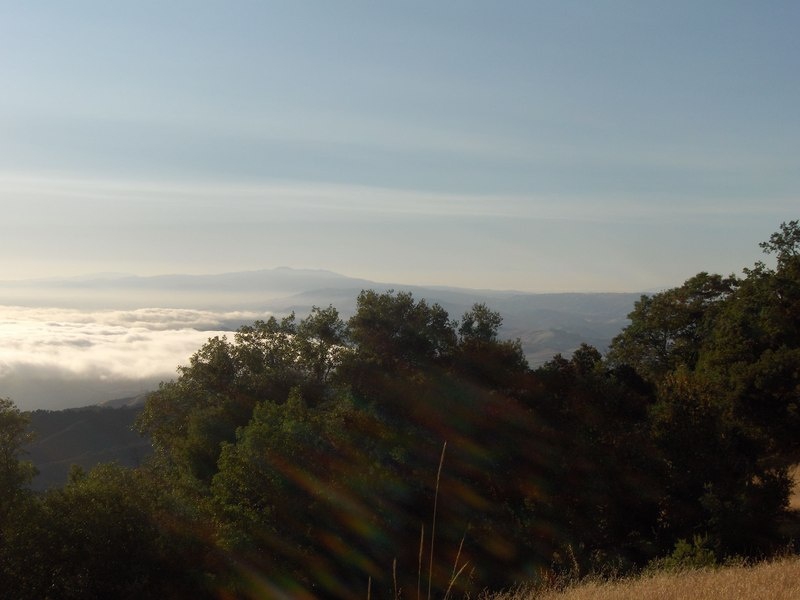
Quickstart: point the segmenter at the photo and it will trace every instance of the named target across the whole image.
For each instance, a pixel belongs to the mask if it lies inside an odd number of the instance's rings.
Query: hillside
[[[26,447],[27,459],[32,461],[40,472],[32,482],[32,489],[41,490],[63,485],[66,481],[71,465],[77,465],[87,471],[99,463],[115,462],[124,467],[137,467],[153,452],[149,441],[133,430],[133,423],[142,408],[141,404],[132,406],[106,407],[96,406],[56,411],[37,410],[30,413],[30,430],[34,435],[34,441]]]
[[[800,559],[793,557],[749,566],[731,566],[718,569],[674,572],[660,572],[635,578],[616,581],[586,581],[564,591],[540,591],[525,589],[485,596],[485,600],[681,600],[689,598],[696,600],[792,600],[800,598]]]

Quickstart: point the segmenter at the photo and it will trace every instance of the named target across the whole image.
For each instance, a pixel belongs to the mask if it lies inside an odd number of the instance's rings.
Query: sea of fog
[[[0,397],[10,397],[23,410],[69,408],[140,395],[157,387],[160,381],[174,379],[177,370],[211,337],[225,335],[254,320],[295,311],[301,319],[315,306],[335,305],[345,320],[354,312],[358,293],[363,289],[387,290],[405,287],[354,279],[326,271],[281,268],[203,276],[180,275],[147,277],[105,275],[57,280],[0,282]],[[559,353],[568,355],[584,341],[602,350],[624,325],[638,294],[535,294],[411,286],[415,297],[439,303],[456,319],[477,302],[484,302],[503,315],[502,336],[519,340],[532,367]]]
[[[219,311],[171,308],[146,308],[126,310],[96,310],[18,306],[0,306],[0,397],[10,397],[21,410],[58,409],[94,404],[108,400],[138,395],[156,388],[159,382],[175,378],[177,366],[186,364],[193,353],[211,337],[231,334],[239,325],[270,316],[262,312]]]

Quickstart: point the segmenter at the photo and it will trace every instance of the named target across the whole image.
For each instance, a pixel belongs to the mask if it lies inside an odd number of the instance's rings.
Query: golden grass
[[[797,464],[789,469],[789,474],[793,480],[793,484],[789,499],[789,508],[795,510],[800,510],[800,464]]]
[[[800,599],[800,558],[793,557],[759,564],[754,566],[733,566],[712,570],[701,570],[670,573],[658,573],[625,580],[613,581],[587,581],[560,592],[552,591],[527,591],[523,589],[488,596],[486,600],[680,600],[684,599],[701,600],[747,600],[751,599],[790,600]]]

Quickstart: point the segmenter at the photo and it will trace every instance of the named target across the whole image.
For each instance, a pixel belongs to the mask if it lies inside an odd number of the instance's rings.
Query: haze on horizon
[[[800,4],[791,1],[611,2],[320,2],[195,1],[116,3],[79,0],[69,3],[3,3],[0,12],[0,205],[3,209],[0,280],[110,272],[139,274],[215,273],[286,266],[324,269],[377,281],[532,291],[636,291],[676,285],[700,270],[734,273],[760,258],[757,245],[800,207],[800,35]]]

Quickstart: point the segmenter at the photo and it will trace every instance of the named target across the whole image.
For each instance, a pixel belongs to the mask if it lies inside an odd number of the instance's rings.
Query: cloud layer
[[[266,317],[262,312],[219,312],[183,309],[146,308],[134,310],[84,311],[67,309],[0,306],[0,396],[10,396],[21,409],[56,408],[84,405],[143,392],[155,386],[158,381],[172,378],[178,366],[187,363],[190,356],[211,337],[228,334],[233,325]]]

